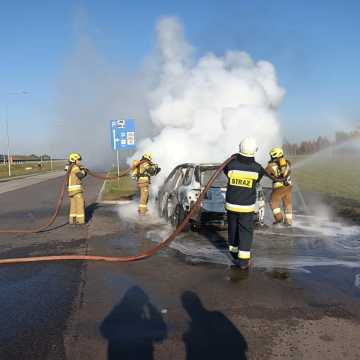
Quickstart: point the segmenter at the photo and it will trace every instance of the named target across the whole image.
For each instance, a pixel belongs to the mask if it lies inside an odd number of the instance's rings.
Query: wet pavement
[[[48,358],[59,359],[65,359],[65,350],[62,340],[62,335],[65,329],[65,321],[69,316],[72,310],[72,301],[77,292],[82,263],[74,264],[53,264],[49,266],[38,264],[30,266],[20,265],[15,268],[0,269],[1,292],[0,297],[1,308],[0,313],[1,324],[0,331],[0,359],[44,359]]]
[[[3,325],[0,331],[0,359],[220,359],[360,359],[359,331],[360,315],[360,232],[358,227],[298,216],[293,229],[269,227],[258,229],[255,235],[253,268],[247,274],[232,266],[226,250],[226,232],[219,229],[203,229],[197,233],[184,233],[169,247],[150,259],[133,263],[107,263],[75,262],[17,265],[0,267],[1,294],[0,320]],[[0,236],[2,258],[27,255],[70,253],[119,255],[135,254],[155,245],[171,232],[171,227],[152,214],[139,223],[134,204],[115,206],[93,204],[101,184],[89,179],[87,186],[89,223],[85,226],[73,228],[65,224],[67,215],[64,209],[53,231],[31,236]],[[0,195],[0,203],[12,205],[0,211],[1,228],[19,223],[18,216],[24,219],[18,226],[26,226],[43,221],[51,208],[55,195],[51,190],[60,181],[52,180],[42,184]],[[20,198],[27,201],[15,203]]]

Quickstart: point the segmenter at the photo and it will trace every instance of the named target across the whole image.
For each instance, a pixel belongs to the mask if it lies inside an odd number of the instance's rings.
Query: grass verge
[[[11,164],[11,177],[39,174],[51,171],[59,170],[63,170],[66,163],[63,159],[58,161],[53,161],[52,168],[50,161],[43,162],[41,168],[39,167],[37,162],[27,162],[20,164]],[[8,178],[8,164],[0,164],[0,179],[4,179]]]
[[[106,180],[104,186],[103,191],[101,196],[101,200],[106,201],[125,200],[133,198],[137,192],[137,186],[136,181],[129,176],[125,176],[119,179],[111,180]],[[118,170],[114,169],[107,174],[110,176],[116,176]]]
[[[354,154],[325,154],[306,157],[303,156],[291,158],[293,165],[293,173],[292,177],[302,192],[321,194],[325,202],[340,215],[360,222],[360,167],[359,165],[360,155]]]

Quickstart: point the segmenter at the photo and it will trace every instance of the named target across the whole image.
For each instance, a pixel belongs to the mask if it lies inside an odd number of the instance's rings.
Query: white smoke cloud
[[[110,147],[109,120],[123,118],[135,118],[138,146],[135,158],[139,158],[146,151],[151,151],[163,170],[157,181],[161,180],[175,165],[184,162],[219,162],[238,150],[239,141],[245,136],[252,135],[257,139],[260,147],[258,159],[263,162],[271,145],[279,145],[281,138],[276,110],[285,92],[278,84],[273,65],[265,61],[254,62],[248,54],[238,51],[228,51],[222,57],[209,53],[197,57],[193,48],[185,39],[183,29],[177,18],[168,17],[160,20],[156,28],[156,52],[144,62],[144,68],[136,73],[130,73],[122,66],[109,63],[96,47],[94,41],[86,34],[81,34],[77,45],[66,62],[58,91],[58,123],[54,128],[54,146],[60,154],[75,151],[81,152],[87,165],[91,167],[97,164],[105,168],[114,162],[115,155]]]
[[[275,70],[272,64],[266,61],[254,62],[247,53],[238,51],[229,51],[222,57],[209,53],[196,59],[191,45],[186,41],[182,27],[177,18],[162,18],[157,25],[156,32],[157,36],[156,71],[152,79],[152,85],[148,90],[148,99],[151,122],[161,131],[157,136],[140,141],[134,158],[139,158],[145,150],[152,152],[155,160],[162,168],[164,177],[177,164],[185,162],[220,162],[233,153],[237,151],[240,140],[246,136],[255,136],[259,145],[258,160],[264,161],[271,146],[281,144],[281,137],[277,111],[285,92],[278,84]]]

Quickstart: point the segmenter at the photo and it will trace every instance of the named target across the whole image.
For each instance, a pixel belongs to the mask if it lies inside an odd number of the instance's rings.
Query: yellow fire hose
[[[172,242],[182,231],[191,218],[198,210],[199,206],[205,195],[218,175],[224,168],[234,157],[230,157],[221,164],[214,173],[209,180],[203,191],[200,194],[197,200],[187,215],[176,229],[164,240],[152,248],[144,252],[137,255],[125,256],[109,256],[87,255],[66,255],[46,256],[28,257],[18,258],[0,259],[0,264],[12,264],[23,263],[70,260],[80,260],[114,262],[129,262],[141,260],[149,257],[155,254],[161,249]],[[48,223],[36,229],[28,230],[0,230],[0,233],[36,233],[50,226],[55,220],[58,214],[62,204],[67,182],[71,168],[70,168],[65,177],[62,186],[60,195],[53,215]],[[89,172],[89,175],[104,178],[104,177]],[[125,177],[125,173],[120,175]],[[127,173],[132,169],[130,169],[125,172]]]

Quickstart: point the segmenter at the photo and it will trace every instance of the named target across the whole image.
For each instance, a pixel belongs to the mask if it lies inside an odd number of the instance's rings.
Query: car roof
[[[181,167],[215,167],[220,166],[220,163],[183,163],[185,164],[181,164],[177,166],[176,167],[176,168]]]

